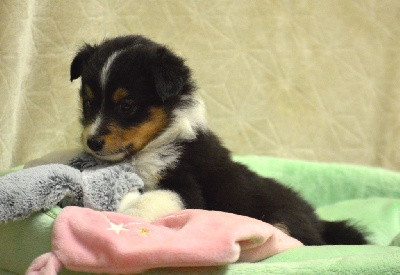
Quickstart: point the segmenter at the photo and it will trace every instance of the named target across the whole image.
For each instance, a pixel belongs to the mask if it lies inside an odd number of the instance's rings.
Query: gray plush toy
[[[141,193],[144,185],[143,182],[135,172],[132,166],[127,163],[112,164],[98,161],[89,155],[84,153],[79,156],[69,161],[69,165],[57,164],[44,165],[27,169],[4,176],[0,178],[0,222],[27,218],[31,213],[52,208],[58,204],[62,206],[72,205],[86,207],[96,210],[109,211],[116,211],[119,201],[129,192],[136,191]]]

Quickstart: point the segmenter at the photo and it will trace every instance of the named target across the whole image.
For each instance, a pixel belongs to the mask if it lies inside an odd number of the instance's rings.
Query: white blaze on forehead
[[[101,71],[100,78],[100,83],[103,90],[104,92],[107,82],[108,78],[110,74],[110,70],[113,63],[118,56],[119,55],[124,51],[122,50],[114,52],[109,58],[108,58],[103,67]]]
[[[97,134],[98,134],[98,129],[99,131],[102,122],[102,118],[101,114],[99,114],[96,119],[93,123],[85,127],[82,133],[81,139],[83,147],[87,152],[92,152],[92,150],[88,147],[87,143],[88,139],[89,139]]]
[[[89,133],[87,133],[91,136],[97,135],[96,134],[102,122],[102,116],[100,115],[98,115],[96,119],[89,127]]]
[[[85,127],[83,132],[82,135],[83,141],[85,145],[87,140],[88,139],[96,135],[100,126],[102,122],[102,118],[100,114],[99,114],[96,119],[93,123]]]

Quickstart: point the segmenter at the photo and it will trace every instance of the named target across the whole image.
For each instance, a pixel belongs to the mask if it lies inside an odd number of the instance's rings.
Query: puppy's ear
[[[156,54],[155,63],[153,69],[156,90],[159,96],[163,102],[173,96],[179,94],[184,86],[190,78],[190,72],[189,68],[185,65],[183,59],[175,55],[169,50],[165,47],[161,47],[156,50]]]
[[[85,44],[85,46],[81,48],[73,60],[71,64],[70,73],[70,80],[71,82],[76,79],[80,77],[82,73],[83,65],[94,52],[95,51],[95,47],[91,46],[92,45]]]

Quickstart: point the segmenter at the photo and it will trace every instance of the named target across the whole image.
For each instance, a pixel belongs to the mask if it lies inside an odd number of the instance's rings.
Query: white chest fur
[[[144,180],[146,190],[152,190],[156,189],[158,183],[166,169],[174,168],[180,158],[182,152],[178,142],[191,140],[195,139],[198,132],[203,131],[207,129],[207,124],[204,104],[202,100],[193,96],[183,96],[181,101],[186,101],[187,104],[183,104],[182,107],[173,111],[172,121],[169,127],[134,156],[132,160],[132,164],[139,175]]]

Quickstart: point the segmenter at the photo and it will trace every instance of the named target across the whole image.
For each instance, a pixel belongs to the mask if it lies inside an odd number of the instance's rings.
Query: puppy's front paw
[[[142,195],[138,196],[137,193],[130,193],[125,196],[122,200],[119,206],[117,211],[121,213],[126,214],[133,216],[142,218],[148,222],[152,222],[168,214],[179,211],[184,209],[184,205],[180,196],[176,193],[171,191],[163,190],[156,190],[147,192]]]
[[[130,192],[126,194],[120,202],[117,209],[117,212],[121,213],[125,213],[130,209],[134,208],[135,204],[141,195],[141,194],[142,193],[134,191],[136,192]]]

